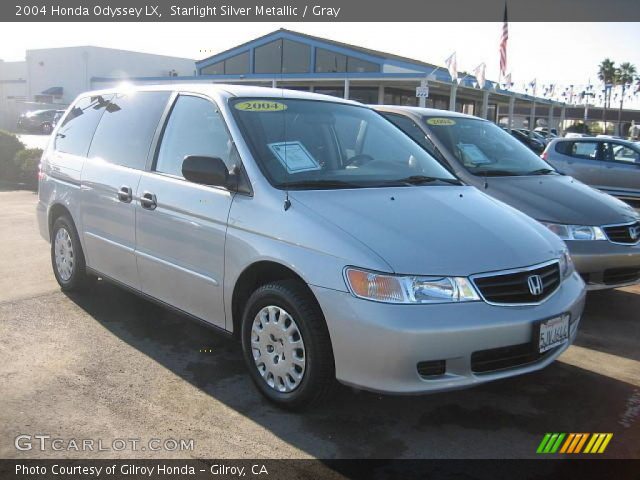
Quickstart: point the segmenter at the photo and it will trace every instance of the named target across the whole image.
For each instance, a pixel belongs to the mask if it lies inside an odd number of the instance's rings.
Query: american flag
[[[506,2],[505,1],[504,13],[504,17],[503,24],[502,33],[500,41],[500,73],[503,78],[506,76],[507,66],[507,51],[508,31],[507,8]]]

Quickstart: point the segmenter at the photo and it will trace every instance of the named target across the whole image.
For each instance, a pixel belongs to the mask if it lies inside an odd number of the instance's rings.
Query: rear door
[[[136,221],[136,251],[142,291],[151,296],[220,327],[225,327],[223,294],[224,251],[228,217],[234,193],[224,188],[199,185],[185,180],[182,174],[182,161],[186,156],[197,155],[222,158],[230,171],[239,161],[234,145],[216,105],[209,98],[188,94],[181,94],[176,98],[160,139],[150,170],[143,174],[137,189],[137,196],[141,202]]]
[[[149,155],[151,143],[170,96],[169,92],[149,91],[116,94],[109,102],[95,132],[82,173],[82,189],[81,194],[83,233],[87,265],[104,275],[136,289],[140,289],[135,254],[135,232],[136,202],[135,193]]]
[[[567,174],[572,176],[585,183],[599,188],[602,184],[602,162],[598,159],[599,142],[594,140],[576,140],[569,142],[563,142],[556,144],[556,151],[558,151],[558,146],[562,145],[560,152],[562,156],[563,164],[556,166],[562,171]]]
[[[618,195],[633,194],[636,196],[640,195],[640,151],[621,142],[609,141],[602,143],[599,154],[603,165],[602,182],[606,189]]]

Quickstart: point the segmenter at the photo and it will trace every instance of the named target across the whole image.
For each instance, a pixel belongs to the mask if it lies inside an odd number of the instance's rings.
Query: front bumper
[[[589,290],[615,288],[640,283],[640,244],[632,245],[615,244],[605,240],[600,241],[566,241],[569,250],[577,271],[581,274]]]
[[[539,306],[493,306],[483,302],[424,305],[393,305],[358,299],[348,293],[315,286],[311,287],[324,313],[332,342],[337,379],[345,384],[368,390],[390,393],[411,394],[457,389],[541,369],[553,361],[573,342],[584,306],[585,295],[584,284],[578,273],[564,281],[558,291]],[[536,321],[570,312],[571,322],[569,342],[547,353],[534,362],[490,372],[473,373],[471,357],[474,352],[532,343]],[[427,378],[420,375],[417,367],[420,362],[446,361],[445,374]]]

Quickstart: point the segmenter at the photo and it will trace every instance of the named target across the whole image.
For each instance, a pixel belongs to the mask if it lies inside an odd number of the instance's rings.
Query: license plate
[[[569,337],[569,315],[566,314],[559,317],[556,317],[543,321],[539,324],[538,347],[539,353],[543,353],[553,348],[566,342]]]

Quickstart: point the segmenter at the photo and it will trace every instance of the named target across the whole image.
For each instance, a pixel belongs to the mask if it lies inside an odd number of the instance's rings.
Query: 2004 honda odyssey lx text
[[[43,156],[39,188],[38,218],[42,234],[50,241],[53,270],[63,291],[84,287],[97,277],[112,281],[239,337],[251,377],[262,393],[278,404],[295,409],[324,397],[336,379],[345,384],[380,392],[417,393],[458,388],[539,369],[551,363],[574,340],[584,304],[584,283],[575,271],[563,242],[541,224],[457,180],[406,135],[373,110],[356,103],[309,93],[260,88],[202,85],[140,87],[82,94],[67,111]]]

